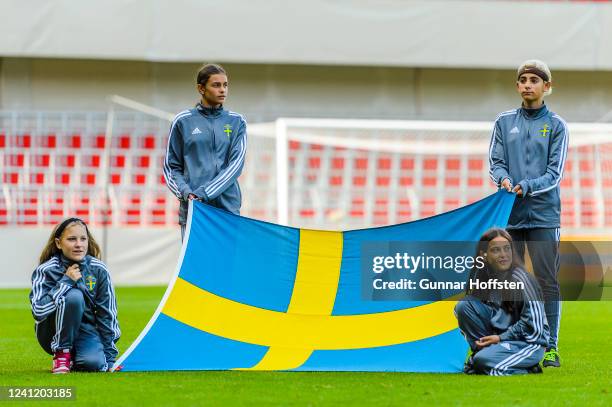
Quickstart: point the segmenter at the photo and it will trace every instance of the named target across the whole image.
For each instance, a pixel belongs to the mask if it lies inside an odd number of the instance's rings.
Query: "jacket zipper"
[[[533,122],[532,120],[529,120],[528,133],[527,131],[526,153],[526,171],[527,179],[530,175],[529,171],[530,161],[530,142],[532,130],[532,126]],[[532,219],[531,213],[530,206],[529,204],[528,209],[529,209],[527,215],[528,226],[532,225],[531,224],[531,217]],[[523,198],[523,199],[527,199],[527,195],[524,191]]]
[[[215,119],[211,117],[211,121],[212,145],[213,159],[215,170],[215,174],[219,173],[218,172],[217,160],[216,145],[216,134],[214,129]]]

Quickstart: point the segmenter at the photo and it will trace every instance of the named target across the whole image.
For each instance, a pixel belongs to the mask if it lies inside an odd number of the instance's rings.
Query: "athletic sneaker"
[[[71,360],[70,350],[66,349],[64,350],[60,350],[56,351],[53,359],[53,363],[52,374],[62,374],[70,372]]]
[[[542,367],[541,367],[539,363],[527,369],[528,373],[531,374],[539,374],[543,373]]]
[[[543,361],[542,364],[543,367],[560,367],[560,358],[559,353],[556,348],[546,348]]]
[[[473,358],[470,356],[469,358],[464,364],[463,372],[469,375],[476,374],[473,363]]]
[[[466,360],[464,364],[463,372],[469,375],[476,374],[476,372],[474,368],[473,359],[474,354],[471,349],[470,350],[469,348],[468,353]]]

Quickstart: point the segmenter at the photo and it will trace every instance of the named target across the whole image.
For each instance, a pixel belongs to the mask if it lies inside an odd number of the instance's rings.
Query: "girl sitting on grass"
[[[467,296],[456,305],[455,314],[458,320],[459,328],[470,346],[472,353],[463,371],[469,374],[485,374],[497,376],[542,372],[539,362],[542,358],[549,338],[549,329],[539,286],[533,277],[525,271],[514,252],[512,239],[509,233],[502,229],[493,228],[483,234],[478,244],[477,255],[484,259],[484,267],[473,269],[468,283],[507,282],[514,283],[515,289],[504,289],[470,288],[467,292]]]

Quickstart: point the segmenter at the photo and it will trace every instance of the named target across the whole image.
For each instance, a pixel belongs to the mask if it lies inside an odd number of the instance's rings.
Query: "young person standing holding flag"
[[[550,327],[550,337],[543,361],[543,367],[560,367],[558,340],[561,312],[561,303],[558,275],[560,263],[558,250],[561,206],[560,199],[560,185],[567,153],[569,134],[565,120],[548,109],[544,102],[544,97],[552,92],[552,79],[550,70],[544,62],[537,60],[528,60],[518,68],[516,87],[522,98],[522,104],[520,108],[500,113],[495,122],[489,149],[490,176],[499,187],[518,194],[507,227],[515,243],[518,254],[523,261],[526,244],[530,254],[535,275],[544,295],[546,316]]]
[[[196,78],[196,86],[201,98],[199,103],[192,109],[182,111],[176,116],[171,125],[164,165],[164,176],[169,189],[180,200],[179,220],[183,237],[187,221],[188,201],[198,200],[239,215],[241,204],[241,192],[237,180],[241,173],[244,163],[247,142],[246,121],[240,114],[224,109],[223,104],[228,94],[228,78],[224,68],[215,64],[205,64],[199,71]]]

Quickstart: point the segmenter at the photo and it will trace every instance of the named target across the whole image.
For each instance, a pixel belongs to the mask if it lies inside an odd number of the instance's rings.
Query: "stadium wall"
[[[303,1],[265,0],[200,1],[186,0],[109,0],[102,2],[86,2],[75,0],[3,0],[1,6],[0,55],[20,57],[38,57],[192,62],[208,59],[238,63],[291,63],[325,65],[364,65],[417,67],[422,66],[500,69],[513,67],[520,61],[531,57],[533,36],[541,58],[562,69],[575,70],[612,70],[612,49],[604,39],[612,37],[612,5],[609,1],[433,0],[317,0]]]
[[[407,68],[395,67],[331,66],[226,63],[231,79],[231,91],[228,107],[245,114],[250,122],[270,121],[282,117],[466,120],[493,120],[497,113],[518,106],[519,98],[514,89],[514,69]],[[175,113],[194,104],[197,100],[193,82],[199,63],[180,63],[32,58],[7,58],[0,59],[0,110],[92,110],[103,111],[107,109],[106,95],[117,94]],[[551,108],[571,122],[612,120],[612,71],[561,71],[551,64],[555,90],[549,101]]]
[[[180,229],[177,224],[176,228],[112,227],[107,230],[107,245],[103,255],[108,254],[104,259],[112,273],[114,285],[122,286],[167,285],[174,272],[180,252]],[[9,237],[10,243],[0,246],[0,288],[20,288],[29,287],[32,273],[38,264],[37,260],[51,232],[51,227],[24,228],[20,227],[4,227],[1,231],[3,238]],[[105,232],[100,228],[93,227],[91,230],[98,243],[103,246]]]

